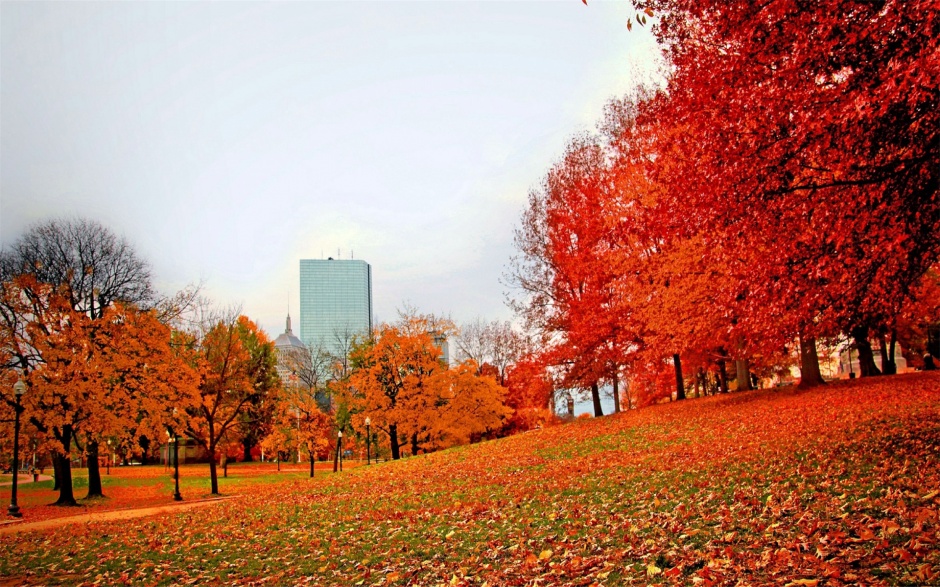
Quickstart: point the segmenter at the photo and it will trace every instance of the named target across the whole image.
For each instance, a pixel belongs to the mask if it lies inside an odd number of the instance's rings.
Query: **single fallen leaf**
[[[551,558],[553,554],[552,550],[547,549],[542,551],[539,555],[538,560],[541,561],[545,561]]]
[[[860,539],[865,540],[871,540],[876,538],[876,536],[870,529],[866,527],[862,527],[858,532]]]
[[[662,569],[651,563],[647,567],[647,576],[652,577],[662,573]]]

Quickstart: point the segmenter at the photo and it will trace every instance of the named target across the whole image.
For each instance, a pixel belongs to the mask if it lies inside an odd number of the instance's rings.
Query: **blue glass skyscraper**
[[[348,350],[352,337],[368,334],[372,328],[372,289],[370,265],[363,260],[338,260],[330,258],[325,260],[300,260],[300,339],[312,350],[321,349],[338,356],[344,355]]]

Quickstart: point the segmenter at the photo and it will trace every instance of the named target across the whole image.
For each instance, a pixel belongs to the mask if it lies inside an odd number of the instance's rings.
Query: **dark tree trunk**
[[[69,453],[72,442],[72,430],[71,426],[67,425],[63,427],[61,434],[55,434],[65,451],[64,455],[56,453],[53,458],[56,465],[56,474],[59,490],[59,496],[54,505],[63,506],[76,506],[77,502],[74,496],[71,472],[71,463]]]
[[[397,433],[397,424],[390,424],[389,429],[390,445],[391,455],[394,460],[400,459],[400,448],[399,441]]]
[[[336,448],[334,456],[334,464],[333,471],[334,473],[338,472],[339,468],[339,461],[342,441],[340,436],[337,439]]]
[[[897,331],[892,329],[890,338],[889,349],[889,359],[892,370],[891,374],[897,374],[897,365],[895,351],[896,353],[897,335]]]
[[[700,395],[708,395],[709,390],[708,383],[707,373],[703,367],[699,367],[697,374],[697,383]]]
[[[150,439],[145,436],[141,436],[138,441],[138,445],[139,444],[143,451],[141,458],[141,465],[146,465],[150,464],[149,459],[151,443]],[[112,455],[108,455],[109,458]]]
[[[243,462],[253,462],[251,451],[254,445],[253,441],[249,439],[245,439],[242,444],[243,444]]]
[[[74,497],[71,473],[71,463],[68,455],[63,456],[57,453],[53,457],[54,466],[59,490],[59,496],[54,505],[61,506],[78,506],[77,502]]]
[[[738,391],[744,391],[753,389],[751,385],[749,366],[747,359],[739,359],[735,361],[737,386]]]
[[[892,337],[889,354],[889,346],[885,336],[879,337],[879,341],[881,353],[881,370],[884,375],[894,375],[897,371],[894,359],[894,349],[895,341],[894,334],[892,331]]]
[[[86,445],[86,451],[88,459],[88,493],[86,498],[99,497],[104,497],[102,489],[102,485],[99,464],[99,445],[97,441],[89,440]]]
[[[728,393],[729,390],[728,385],[728,380],[726,366],[726,361],[727,353],[723,348],[719,348],[719,353],[720,357],[717,362],[718,367],[718,371],[719,393]]]
[[[614,413],[620,413],[622,410],[620,402],[619,381],[619,375],[615,372],[612,383],[613,388],[614,408]]]
[[[309,459],[310,463],[310,477],[312,478],[314,477],[315,469],[315,458],[312,451],[311,451]]]
[[[53,475],[53,480],[54,482],[53,491],[59,491],[60,487],[59,483],[60,473],[58,467],[58,463],[55,458],[55,454],[52,455]]]
[[[411,452],[412,456],[417,456],[419,448],[418,443],[418,437],[417,433],[413,433],[411,437]]]
[[[882,374],[875,363],[872,348],[868,338],[869,331],[866,326],[852,328],[851,334],[855,341],[855,345],[858,352],[860,377],[865,377],[881,375]]]
[[[591,386],[591,390],[594,413],[595,418],[596,417],[604,416],[601,404],[599,392],[599,388],[596,380]]]
[[[799,336],[800,352],[800,363],[801,379],[798,388],[808,388],[823,385],[825,382],[821,375],[819,364],[815,338]]]
[[[686,399],[685,392],[684,381],[681,364],[680,355],[676,352],[673,356],[674,365],[676,381],[676,399],[677,401]]]
[[[219,495],[219,490],[217,472],[217,467],[215,450],[214,446],[209,449],[210,459],[209,463],[210,473],[210,479],[211,495]]]

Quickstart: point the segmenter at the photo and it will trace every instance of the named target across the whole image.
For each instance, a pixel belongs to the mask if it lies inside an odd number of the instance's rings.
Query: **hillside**
[[[919,374],[836,383],[813,391],[767,390],[693,400],[531,432],[515,437],[345,472],[263,485],[216,506],[145,519],[83,525],[3,537],[0,574],[26,584],[210,584],[214,583],[400,585],[606,585],[659,583],[689,585],[852,585],[939,584],[938,511],[940,492],[940,374]]]

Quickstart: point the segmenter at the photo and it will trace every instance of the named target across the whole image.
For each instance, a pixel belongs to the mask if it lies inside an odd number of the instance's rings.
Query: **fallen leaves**
[[[817,392],[760,392],[696,400],[561,427],[416,458],[307,479],[301,470],[276,479],[264,476],[237,478],[243,498],[208,511],[43,533],[10,536],[12,546],[0,556],[0,575],[15,575],[15,568],[31,568],[35,582],[91,583],[101,574],[101,584],[184,584],[189,581],[234,584],[490,585],[691,584],[705,587],[739,583],[826,587],[857,584],[880,585],[888,575],[916,584],[936,583],[939,567],[936,496],[924,500],[940,483],[937,449],[940,445],[940,377],[919,377],[830,386]],[[133,470],[145,478],[146,467]]]

